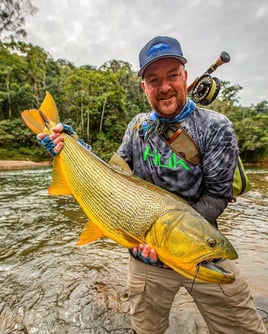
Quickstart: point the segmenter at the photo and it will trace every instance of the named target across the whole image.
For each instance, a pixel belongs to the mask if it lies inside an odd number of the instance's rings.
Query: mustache
[[[170,92],[163,93],[159,93],[156,97],[156,98],[158,101],[164,99],[168,99],[172,97],[177,95],[174,91],[170,91]]]

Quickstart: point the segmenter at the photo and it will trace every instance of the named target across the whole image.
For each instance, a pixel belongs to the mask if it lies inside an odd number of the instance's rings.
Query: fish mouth
[[[190,267],[181,269],[183,268],[178,269],[178,267],[166,263],[169,267],[186,277],[193,281],[193,286],[195,282],[205,283],[222,284],[229,284],[235,281],[235,277],[234,273],[229,271],[225,269],[220,265],[225,258],[212,258],[210,259],[203,260]]]
[[[207,260],[199,262],[196,267],[196,272],[195,276],[196,280],[199,280],[204,282],[220,284],[228,284],[232,283],[235,279],[235,275],[227,270],[223,268],[218,264],[221,260],[222,259],[213,259],[211,260]]]
[[[210,261],[203,261],[198,264],[198,266],[200,266],[210,270],[225,274],[232,274],[232,273],[222,268],[215,264],[222,259],[214,259]]]

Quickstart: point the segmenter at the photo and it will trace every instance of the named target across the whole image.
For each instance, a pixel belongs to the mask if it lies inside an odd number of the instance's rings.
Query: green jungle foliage
[[[128,122],[138,113],[151,110],[140,86],[140,80],[127,62],[112,60],[104,64],[99,69],[89,65],[78,67],[68,61],[60,59],[56,60],[52,59],[46,51],[39,47],[22,42],[12,42],[8,43],[0,42],[0,159],[30,159],[36,161],[50,159],[49,155],[41,148],[36,143],[34,134],[30,132],[21,119],[20,112],[26,109],[36,108],[40,105],[47,90],[51,93],[56,102],[62,122],[71,125],[77,132],[79,136],[92,145],[94,151],[107,161],[119,145]],[[256,162],[267,157],[268,130],[268,101],[261,101],[257,105],[249,107],[240,107],[238,93],[243,88],[238,85],[233,86],[228,82],[222,82],[221,92],[218,98],[208,107],[224,114],[232,120],[237,136],[242,159],[248,162]]]

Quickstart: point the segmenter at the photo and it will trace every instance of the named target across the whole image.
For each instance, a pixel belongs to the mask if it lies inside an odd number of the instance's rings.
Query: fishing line
[[[190,291],[191,293],[193,291],[193,287],[195,283],[195,281],[197,277],[198,273],[200,269],[201,263],[199,263],[196,267],[196,269],[193,281],[191,286]]]
[[[41,117],[44,122],[45,125],[48,130],[49,130],[49,121],[46,116],[45,116],[41,110],[38,110],[39,113]]]

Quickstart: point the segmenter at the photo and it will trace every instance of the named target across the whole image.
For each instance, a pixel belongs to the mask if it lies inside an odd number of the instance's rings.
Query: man
[[[216,220],[232,198],[232,183],[234,171],[237,163],[238,149],[231,122],[224,116],[215,112],[198,108],[187,96],[187,72],[184,67],[186,62],[179,42],[173,38],[160,36],[149,41],[142,49],[139,56],[140,68],[138,75],[142,77],[142,87],[153,112],[138,114],[129,124],[117,153],[130,165],[136,175],[172,192],[183,198],[211,223],[217,226]],[[180,287],[185,287],[193,298],[208,326],[210,333],[217,334],[243,334],[247,333],[262,334],[267,332],[257,311],[247,284],[232,261],[219,259],[219,266],[235,274],[236,278],[235,283],[224,285],[195,283],[192,290],[192,281],[168,268],[158,260],[156,252],[147,245],[141,245],[130,251],[129,280],[128,280],[132,327],[137,334],[163,334],[169,325],[169,314],[174,298]],[[199,148],[203,164],[193,164],[181,157],[182,163],[171,165],[167,162],[174,153],[162,138],[165,124],[179,123],[193,139]],[[53,153],[58,153],[64,144],[60,135],[63,126],[58,126],[50,137],[53,142]],[[45,140],[45,134],[40,134],[38,139]]]

